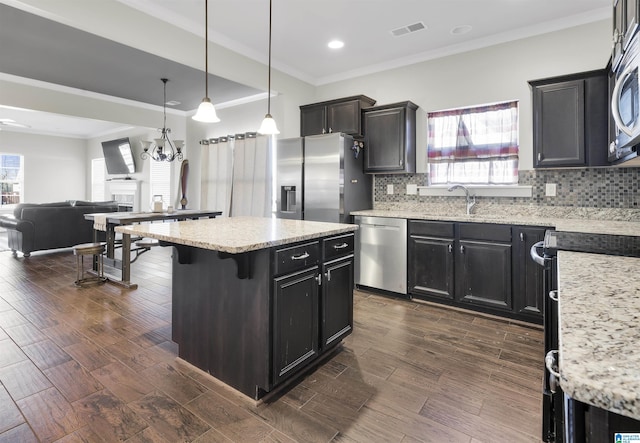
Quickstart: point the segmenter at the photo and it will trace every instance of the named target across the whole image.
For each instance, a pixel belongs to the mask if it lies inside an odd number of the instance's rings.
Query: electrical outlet
[[[406,194],[409,195],[416,195],[417,193],[417,185],[415,184],[407,184],[406,187]]]
[[[555,197],[557,194],[557,185],[554,183],[547,183],[545,189],[545,195],[548,197]]]
[[[392,184],[388,184],[387,187],[387,194],[389,195],[393,195],[394,193],[394,185]]]

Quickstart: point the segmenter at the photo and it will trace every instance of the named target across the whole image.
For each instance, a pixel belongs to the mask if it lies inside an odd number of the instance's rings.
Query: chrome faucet
[[[466,198],[466,213],[467,215],[471,215],[471,210],[476,203],[475,196],[475,195],[471,196],[467,187],[463,185],[457,184],[448,188],[449,192],[453,191],[457,189],[461,189],[464,190]]]

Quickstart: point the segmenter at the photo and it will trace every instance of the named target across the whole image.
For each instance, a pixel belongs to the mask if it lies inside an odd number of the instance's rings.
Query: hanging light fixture
[[[192,118],[197,121],[211,123],[215,123],[220,121],[217,115],[214,107],[208,95],[208,0],[205,0],[205,96],[200,104],[196,113]]]
[[[271,82],[271,50],[272,28],[272,0],[269,0],[269,39],[268,62],[268,110],[262,123],[258,131],[260,134],[267,135],[279,134],[276,123],[270,113]]]
[[[164,97],[163,106],[164,116],[163,127],[158,129],[162,136],[153,140],[155,141],[141,141],[143,151],[141,154],[141,158],[145,160],[149,158],[156,161],[164,161],[171,162],[176,159],[181,160],[183,159],[182,149],[184,146],[184,140],[175,140],[173,143],[169,137],[171,129],[166,127],[166,85],[169,79],[165,78],[161,78],[164,85]]]

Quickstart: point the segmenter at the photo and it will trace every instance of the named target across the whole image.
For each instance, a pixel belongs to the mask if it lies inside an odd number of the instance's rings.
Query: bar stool
[[[74,284],[79,287],[82,287],[94,284],[102,284],[107,280],[104,276],[104,271],[103,254],[105,250],[105,243],[86,243],[73,246],[73,251],[76,256],[77,268],[77,278]],[[92,270],[93,268],[93,262],[97,264],[95,275],[85,276],[84,263],[84,256],[91,256]]]

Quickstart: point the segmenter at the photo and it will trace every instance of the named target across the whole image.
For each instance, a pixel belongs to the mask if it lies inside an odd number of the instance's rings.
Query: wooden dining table
[[[120,275],[116,276],[105,273],[108,281],[129,289],[137,289],[137,284],[131,282],[131,235],[122,233],[121,250],[121,259],[116,258],[115,251],[118,247],[116,236],[115,227],[118,226],[149,222],[167,222],[213,218],[222,215],[221,211],[189,209],[179,209],[171,212],[125,212],[93,213],[85,214],[84,218],[94,222],[94,242],[98,241],[100,231],[106,233],[106,250],[104,260],[104,264],[120,271]],[[97,271],[97,260],[94,260],[94,271]]]

